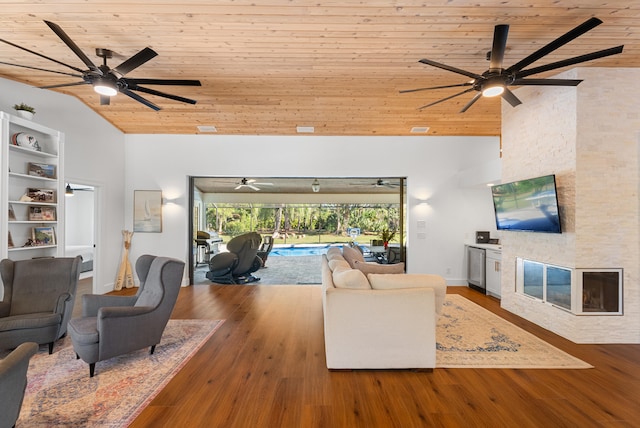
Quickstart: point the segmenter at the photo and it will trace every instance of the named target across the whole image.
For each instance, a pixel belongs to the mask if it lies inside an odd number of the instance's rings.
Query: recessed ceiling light
[[[314,133],[315,131],[314,127],[312,126],[297,126],[296,129],[298,133]]]
[[[412,127],[411,129],[411,133],[426,133],[429,129],[429,127]]]
[[[198,131],[201,132],[206,132],[213,133],[217,132],[217,128],[214,126],[197,126]]]

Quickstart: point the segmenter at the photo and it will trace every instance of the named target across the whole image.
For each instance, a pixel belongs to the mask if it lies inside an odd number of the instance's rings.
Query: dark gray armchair
[[[90,376],[94,376],[96,362],[101,361],[150,346],[150,355],[154,352],[156,346],[160,341],[165,328],[175,304],[181,285],[185,263],[179,260],[148,255],[143,255],[136,262],[136,269],[140,282],[140,288],[135,296],[94,295],[83,295],[82,316],[71,320],[68,327],[73,346],[77,356],[89,364]]]
[[[49,355],[53,352],[54,342],[66,334],[68,322],[72,314],[80,271],[81,256],[73,258],[47,258],[16,261],[5,259],[0,262],[0,274],[4,287],[4,298],[0,304],[0,349],[12,349],[25,342],[35,342],[39,344],[49,344]]]
[[[27,384],[27,372],[30,358],[38,352],[38,344],[31,342],[21,344],[0,362],[0,428],[7,428],[14,427],[19,416],[20,410],[22,405]]]

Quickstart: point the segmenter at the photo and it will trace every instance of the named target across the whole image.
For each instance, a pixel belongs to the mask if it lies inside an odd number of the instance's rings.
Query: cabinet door
[[[492,254],[488,250],[486,261],[486,289],[487,293],[497,297],[501,297],[501,259],[496,254]]]

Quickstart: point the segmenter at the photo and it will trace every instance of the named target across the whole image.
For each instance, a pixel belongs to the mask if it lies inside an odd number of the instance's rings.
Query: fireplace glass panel
[[[582,296],[583,312],[594,312],[621,313],[620,302],[620,295],[621,291],[620,282],[620,278],[621,272],[615,271],[603,272],[582,272]]]
[[[552,266],[547,266],[547,296],[546,300],[551,303],[566,309],[571,310],[571,270]]]
[[[544,266],[540,263],[524,260],[523,263],[523,290],[524,294],[543,300],[543,296]]]

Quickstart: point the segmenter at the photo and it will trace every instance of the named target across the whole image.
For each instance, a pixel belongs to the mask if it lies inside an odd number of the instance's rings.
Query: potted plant
[[[385,228],[386,229],[383,229],[380,235],[381,238],[383,242],[385,249],[388,247],[388,244],[395,236],[396,231]]]
[[[16,110],[18,116],[27,119],[31,120],[33,117],[35,113],[35,108],[32,107],[24,103],[19,103],[21,104],[15,104],[13,108]]]

